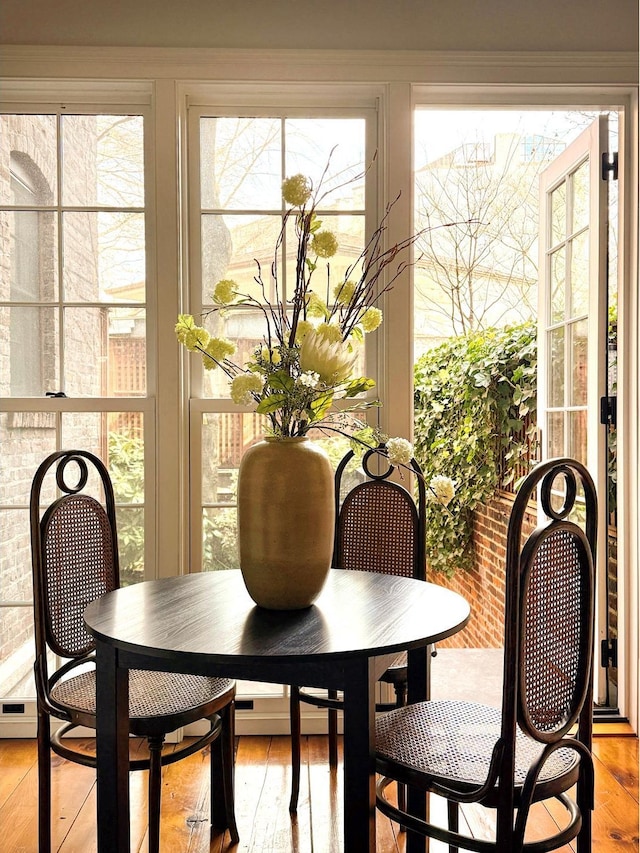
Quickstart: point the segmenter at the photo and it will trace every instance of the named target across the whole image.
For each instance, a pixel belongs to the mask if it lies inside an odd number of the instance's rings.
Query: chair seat
[[[131,733],[143,735],[155,730],[167,732],[172,719],[176,717],[176,725],[184,725],[203,718],[203,706],[210,705],[213,713],[232,698],[236,683],[229,679],[162,672],[131,670],[129,680],[129,712]],[[87,718],[87,722],[95,727],[96,687],[95,669],[82,672],[56,684],[51,691],[51,696],[54,701],[68,710],[71,716],[82,722],[83,717]],[[163,719],[158,727],[158,718]]]
[[[430,701],[410,705],[390,711],[376,718],[376,750],[379,758],[391,762],[398,767],[406,767],[411,778],[422,775],[425,787],[432,781],[461,791],[478,786],[485,782],[493,748],[500,736],[501,714],[499,709],[483,705],[456,701]],[[558,749],[545,762],[539,777],[541,784],[558,785],[562,791],[571,784],[579,763],[577,753],[571,749]],[[544,746],[525,735],[518,729],[516,737],[516,759],[515,782],[517,788],[521,788],[531,765],[540,755]]]
[[[402,651],[379,678],[379,680],[386,683],[395,684],[401,682],[405,682],[407,679],[407,653]]]

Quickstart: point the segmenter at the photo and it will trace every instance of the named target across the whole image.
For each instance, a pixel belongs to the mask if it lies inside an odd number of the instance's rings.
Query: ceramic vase
[[[334,497],[334,471],[324,450],[306,437],[279,439],[269,437],[249,448],[241,460],[238,482],[238,535],[241,571],[249,594],[259,606],[273,610],[294,610],[309,607],[321,592],[331,565],[333,549],[335,512]]]

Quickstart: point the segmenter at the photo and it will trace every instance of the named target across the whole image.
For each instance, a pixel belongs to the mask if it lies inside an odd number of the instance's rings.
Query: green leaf
[[[295,386],[295,382],[288,372],[283,370],[279,370],[269,375],[269,384],[270,388],[277,392],[278,391],[286,393],[291,393]]]
[[[316,421],[321,419],[329,410],[332,404],[334,395],[332,391],[328,391],[314,399],[307,408],[311,412],[312,416],[310,419]]]
[[[536,386],[537,370],[535,322],[503,329],[487,329],[450,339],[428,351],[416,362],[414,372],[414,451],[427,480],[438,474],[449,476],[456,481],[456,513],[450,517],[428,510],[426,542],[429,569],[449,575],[473,567],[472,508],[487,502],[501,485],[509,485],[515,478],[517,464],[527,460],[528,447],[523,443],[523,427],[527,437],[535,437]],[[505,469],[503,483],[500,483],[501,458]]]
[[[344,390],[344,397],[349,398],[353,397],[372,389],[376,385],[375,381],[366,377],[361,377],[351,381]]]
[[[286,395],[280,394],[271,394],[262,399],[256,408],[256,412],[260,414],[269,414],[280,409],[287,400]]]

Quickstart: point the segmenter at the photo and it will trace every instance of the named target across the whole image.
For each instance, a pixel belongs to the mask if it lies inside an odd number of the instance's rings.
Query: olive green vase
[[[238,535],[241,571],[249,594],[258,605],[271,610],[294,610],[309,607],[321,592],[331,565],[333,548],[335,509],[334,502],[334,477],[331,464],[324,450],[306,437],[283,439],[269,437],[249,448],[241,460],[238,483]]]

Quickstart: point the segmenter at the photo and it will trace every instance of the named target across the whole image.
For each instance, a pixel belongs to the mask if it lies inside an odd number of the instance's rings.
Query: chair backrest
[[[579,720],[578,738],[590,749],[591,739],[593,656],[595,604],[595,569],[597,522],[597,500],[593,482],[586,468],[575,460],[563,458],[540,463],[522,483],[515,500],[508,527],[505,618],[505,650],[503,736],[509,738],[517,723],[531,737],[543,744],[557,743]],[[522,545],[523,518],[531,499],[537,497],[547,522],[532,532]]]
[[[119,585],[119,568],[114,493],[108,472],[100,459],[87,451],[73,450],[53,453],[39,466],[32,484],[30,503],[30,515],[36,649],[36,674],[39,688],[46,689],[47,679],[46,647],[65,658],[81,659],[94,649],[94,641],[84,627],[83,612],[88,603]],[[55,470],[56,486],[61,494],[47,508],[42,507],[43,484],[50,485]],[[90,480],[98,495],[83,492]]]
[[[417,499],[402,485],[389,479],[393,469],[379,451],[370,450],[363,455],[362,466],[366,479],[351,489],[341,501],[342,478],[348,464],[355,454],[350,450],[341,461],[335,473],[336,523],[333,565],[338,568],[364,570],[424,579],[426,571],[425,538],[426,492],[421,470],[417,462],[413,459],[409,465],[415,475],[410,479],[415,480]],[[372,466],[378,459],[386,469],[380,473],[373,471]]]

